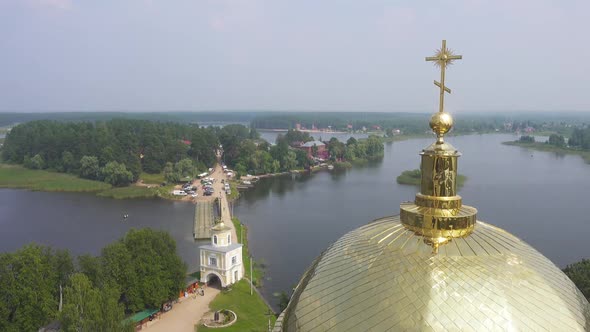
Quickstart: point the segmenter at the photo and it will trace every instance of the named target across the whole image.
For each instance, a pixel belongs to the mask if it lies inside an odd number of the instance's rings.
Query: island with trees
[[[569,139],[562,135],[556,134],[550,134],[548,139],[543,142],[538,142],[534,136],[530,135],[524,135],[515,141],[504,142],[505,145],[519,146],[540,151],[545,151],[568,154],[573,154],[581,156],[586,162],[590,164],[590,127],[582,127],[580,128],[574,128],[571,132]]]

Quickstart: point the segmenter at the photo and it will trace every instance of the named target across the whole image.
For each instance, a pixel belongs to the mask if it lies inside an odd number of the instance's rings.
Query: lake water
[[[142,200],[118,200],[98,197],[92,194],[34,192],[22,190],[0,189],[0,252],[13,251],[28,243],[33,242],[58,248],[68,249],[75,255],[87,253],[97,255],[104,246],[120,238],[131,228],[151,227],[169,232],[176,240],[179,253],[188,265],[190,270],[197,270],[199,263],[198,246],[192,238],[193,227],[194,205],[186,202],[176,202],[156,199]],[[129,218],[123,221],[123,214],[128,214]]]
[[[394,178],[404,170],[417,168],[419,164],[418,152],[434,139],[416,139],[386,144],[384,161],[340,172],[319,172],[312,175],[263,179],[253,188],[243,193],[233,211],[250,229],[250,244],[253,257],[266,265],[266,279],[262,291],[266,298],[275,303],[272,293],[289,289],[296,284],[303,272],[322,251],[347,232],[378,217],[399,214],[399,202],[413,200],[417,187],[397,185]],[[460,192],[465,204],[479,208],[478,219],[492,223],[513,233],[529,243],[561,267],[590,256],[590,242],[586,239],[590,231],[590,216],[588,212],[586,194],[590,185],[590,167],[578,156],[532,151],[517,147],[505,146],[500,143],[517,137],[509,135],[472,135],[446,139],[464,154],[459,160],[459,172],[469,178]],[[198,245],[192,239],[193,204],[160,200],[116,200],[97,197],[91,194],[49,193],[2,189],[0,193],[0,251],[12,251],[31,241],[60,248],[68,248],[76,255],[83,253],[99,254],[101,248],[119,238],[130,228],[151,227],[168,231],[177,241],[179,253],[193,271],[198,268]],[[127,221],[121,220],[124,213],[131,215]]]
[[[252,189],[243,193],[235,208],[236,215],[251,228],[250,245],[255,259],[266,263],[267,278],[263,290],[266,297],[271,299],[272,293],[291,289],[298,281],[302,273],[323,250],[347,232],[379,217],[399,214],[399,202],[413,200],[418,187],[397,184],[394,179],[404,170],[418,168],[420,150],[432,143],[434,139],[415,139],[386,145],[384,161],[342,172],[321,172],[291,180],[291,177],[263,179]],[[459,172],[467,176],[468,180],[460,192],[465,204],[479,208],[478,218],[508,230],[529,243],[561,267],[590,255],[590,242],[586,239],[590,231],[590,215],[587,208],[587,192],[590,187],[590,166],[577,156],[532,151],[517,147],[502,145],[501,142],[516,139],[510,135],[474,135],[446,139],[464,154],[459,159]]]

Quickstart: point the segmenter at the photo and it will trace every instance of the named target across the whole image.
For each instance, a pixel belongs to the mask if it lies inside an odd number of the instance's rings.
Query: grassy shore
[[[157,188],[151,188],[139,186],[130,186],[126,187],[113,188],[97,193],[97,196],[104,197],[119,199],[149,198],[159,197]]]
[[[222,291],[210,304],[210,309],[215,310],[228,309],[234,311],[237,315],[237,320],[234,325],[224,328],[208,328],[202,325],[197,327],[197,331],[222,331],[226,332],[233,331],[267,331],[269,316],[271,320],[271,328],[276,320],[274,314],[268,315],[269,309],[265,303],[256,292],[251,296],[249,283],[243,279],[232,286],[230,291]]]
[[[143,182],[143,183],[160,185],[162,183],[166,182],[163,173],[152,174],[144,172],[142,172],[139,177]]]
[[[518,146],[535,150],[539,151],[552,152],[564,154],[569,154],[578,155],[582,157],[585,161],[585,162],[590,164],[590,151],[579,150],[566,147],[559,147],[541,142],[535,142],[529,143],[517,141],[510,141],[508,142],[503,142],[502,144],[513,146]]]
[[[84,179],[69,174],[53,172],[41,170],[31,170],[18,165],[12,165],[0,164],[0,187],[5,188],[13,188],[34,190],[39,191],[62,192],[98,192],[110,189],[111,187],[108,183]]]
[[[407,185],[415,185],[419,186],[421,183],[421,172],[418,168],[414,170],[407,170],[403,172],[396,179],[397,183]],[[467,179],[467,177],[463,175],[459,174],[457,177],[457,187],[460,188],[462,187]]]
[[[93,192],[98,196],[119,199],[148,198],[160,197],[168,199],[176,199],[171,193],[173,189],[173,185],[161,187],[157,186],[150,187],[130,185],[132,186],[114,188],[107,183],[80,178],[74,175],[43,170],[34,170],[25,168],[19,165],[0,164],[0,188],[8,188],[25,189],[38,191],[57,192]]]
[[[248,247],[248,231],[247,227],[240,222],[239,219],[234,217],[232,220],[238,237],[241,237],[240,242],[241,240],[243,245],[242,252],[242,260],[244,264],[245,274],[244,276],[252,281],[254,285],[260,285],[261,280],[263,273],[261,269],[256,266],[256,262],[254,262],[254,266],[252,268],[253,272],[253,276],[250,275],[250,255]]]

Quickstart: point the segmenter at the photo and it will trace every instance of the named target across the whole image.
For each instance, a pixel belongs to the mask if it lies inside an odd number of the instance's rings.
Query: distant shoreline
[[[355,134],[350,132],[344,131],[333,131],[315,130],[311,130],[305,129],[301,130],[293,129],[302,132],[313,133],[317,133],[338,134],[346,134],[348,133]],[[265,132],[263,131],[270,132],[287,132],[291,129],[278,129],[254,128],[258,131]]]
[[[586,163],[590,165],[590,151],[580,150],[564,147],[559,147],[542,142],[535,142],[531,143],[516,141],[508,141],[506,142],[502,142],[502,144],[512,146],[517,146],[525,148],[529,148],[533,150],[547,152],[551,152],[567,154],[578,155],[583,158]]]

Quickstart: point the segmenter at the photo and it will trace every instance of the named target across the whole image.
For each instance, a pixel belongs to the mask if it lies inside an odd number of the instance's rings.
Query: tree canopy
[[[14,253],[0,253],[0,331],[34,331],[56,319],[60,320],[63,331],[130,331],[132,327],[121,324],[125,314],[152,308],[158,308],[165,302],[178,296],[178,292],[185,287],[186,266],[176,252],[176,243],[168,233],[147,229],[129,231],[122,239],[106,246],[99,257],[81,255],[76,268],[68,251],[58,251],[37,245],[27,245]],[[59,313],[60,286],[63,291],[63,309]]]
[[[590,260],[585,259],[581,261],[570,265],[569,265],[563,270],[565,274],[569,277],[588,300],[590,301]]]
[[[163,170],[167,162],[175,163],[187,158],[193,160],[197,166],[204,169],[213,165],[215,161],[215,152],[219,144],[214,128],[200,128],[194,125],[146,121],[142,120],[115,119],[93,123],[87,122],[77,122],[33,121],[17,125],[7,134],[2,152],[3,159],[10,162],[23,164],[27,167],[35,169],[52,169],[62,172],[74,173],[86,178],[102,180],[117,185],[137,180],[141,172],[158,173]]]

